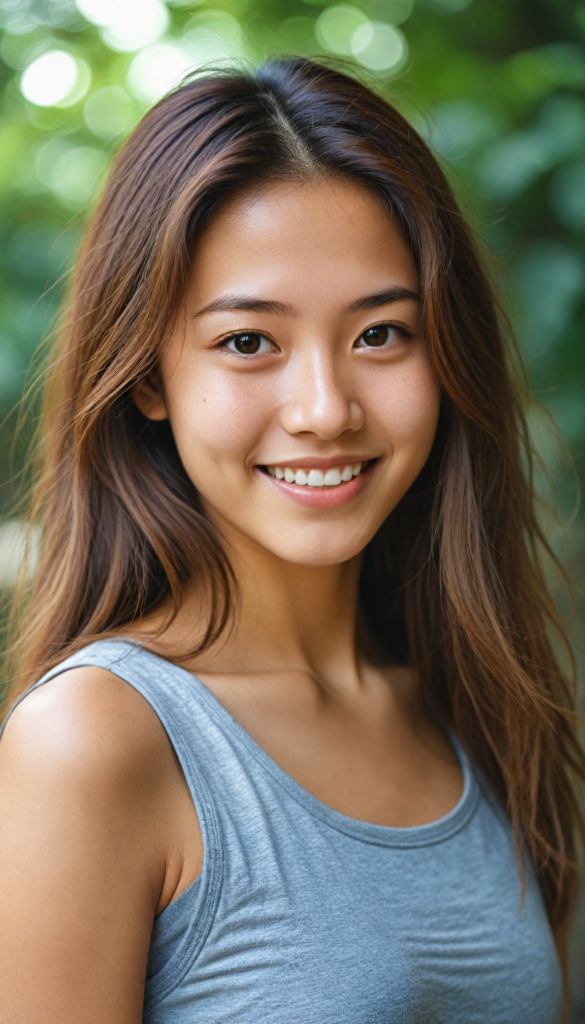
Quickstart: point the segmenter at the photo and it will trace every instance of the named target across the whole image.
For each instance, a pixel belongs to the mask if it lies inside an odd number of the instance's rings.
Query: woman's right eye
[[[275,350],[273,344],[264,336],[256,332],[245,332],[231,336],[223,341],[221,347],[226,348],[240,355],[249,356],[264,354]]]

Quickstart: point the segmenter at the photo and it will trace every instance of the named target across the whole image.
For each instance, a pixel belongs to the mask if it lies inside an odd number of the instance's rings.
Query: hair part
[[[292,58],[265,63],[255,74],[227,72],[190,79],[150,110],[121,151],[88,229],[63,317],[46,392],[30,524],[41,529],[40,562],[32,585],[21,590],[17,605],[16,671],[12,697],[69,654],[97,638],[131,632],[132,624],[158,606],[176,614],[187,586],[200,587],[209,611],[196,652],[211,646],[233,620],[236,582],[227,552],[180,461],[168,422],[149,422],[132,403],[132,390],[140,379],[156,378],[161,348],[177,323],[198,238],[221,204],[249,189],[279,180],[336,177],[371,190],[402,226],[421,277],[422,323],[430,364],[441,389],[442,409],[434,449],[422,473],[366,549],[361,584],[362,612],[388,659],[406,660],[417,667],[427,696],[495,790],[513,822],[520,865],[524,846],[532,856],[553,928],[560,942],[577,897],[577,830],[582,826],[574,779],[585,777],[584,757],[576,735],[573,679],[562,671],[552,647],[551,632],[564,644],[573,671],[571,648],[543,575],[542,554],[553,557],[536,518],[530,447],[521,391],[510,370],[511,338],[471,236],[440,166],[420,136],[390,104],[352,77],[303,59]]]

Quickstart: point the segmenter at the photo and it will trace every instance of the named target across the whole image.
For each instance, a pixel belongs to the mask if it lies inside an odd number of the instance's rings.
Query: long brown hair
[[[526,845],[535,864],[553,929],[562,937],[576,896],[579,811],[574,779],[585,777],[584,760],[576,735],[573,688],[553,651],[551,631],[571,650],[543,576],[541,552],[550,553],[535,515],[531,453],[520,390],[510,369],[508,333],[471,235],[440,166],[420,136],[392,106],[352,76],[292,57],[263,65],[255,74],[226,70],[190,79],[151,110],[122,149],[87,232],[63,318],[46,389],[37,480],[29,518],[40,532],[40,557],[34,580],[19,600],[18,664],[11,696],[89,641],[121,631],[158,605],[177,610],[188,581],[207,589],[209,613],[200,650],[218,638],[233,616],[234,582],[228,557],[178,457],[170,425],[144,419],[131,400],[132,389],[143,376],[156,377],[159,355],[178,318],[197,237],[226,197],[269,180],[329,175],[351,180],[371,190],[402,225],[421,276],[422,328],[443,399],[434,451],[421,475],[366,549],[361,586],[362,612],[390,658],[407,660],[418,668],[427,695],[498,793],[513,822],[519,852]]]

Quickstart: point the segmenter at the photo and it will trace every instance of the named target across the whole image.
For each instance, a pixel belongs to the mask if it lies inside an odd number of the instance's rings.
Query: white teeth
[[[324,479],[324,484],[327,486],[334,486],[339,485],[342,481],[342,476],[338,468],[334,468],[326,471]]]
[[[320,487],[324,486],[325,480],[324,474],[320,470],[312,469],[309,474],[307,482],[309,486],[314,487]]]
[[[324,471],[316,469],[310,469],[306,471],[302,469],[294,470],[289,467],[283,469],[279,466],[266,466],[267,472],[278,480],[284,480],[288,483],[295,483],[302,486],[319,487],[327,486],[332,487],[349,481],[360,474],[365,464],[361,462],[354,464],[349,464],[341,467],[334,467]]]

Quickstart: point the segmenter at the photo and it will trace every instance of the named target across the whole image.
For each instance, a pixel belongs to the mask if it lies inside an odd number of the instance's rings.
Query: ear
[[[159,385],[150,379],[145,377],[138,382],[134,388],[132,395],[134,403],[142,414],[149,419],[156,421],[161,421],[168,418],[168,413],[162,389]]]

